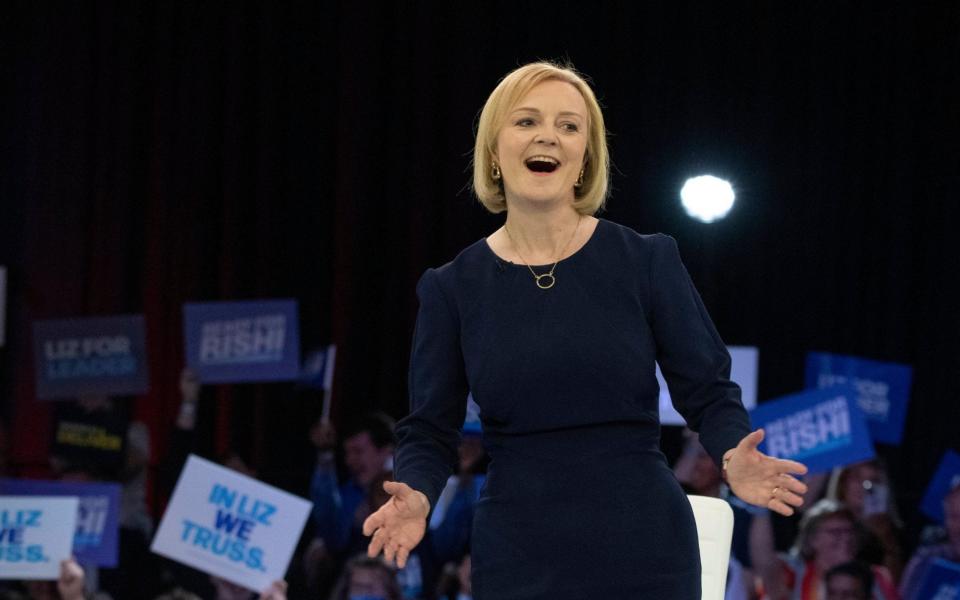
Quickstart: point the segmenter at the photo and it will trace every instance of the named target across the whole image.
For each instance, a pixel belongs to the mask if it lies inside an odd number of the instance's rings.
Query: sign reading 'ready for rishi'
[[[832,388],[809,391],[784,397],[760,404],[750,413],[753,426],[765,429],[765,438],[760,447],[761,451],[771,456],[805,463],[811,473],[823,472],[835,467],[871,459],[874,455],[874,447],[863,415],[856,401],[856,390],[851,386],[838,386]]]
[[[184,305],[184,330],[187,364],[204,383],[218,383],[296,380],[300,374],[298,316],[298,308],[296,300],[266,300],[260,301],[192,303]]]

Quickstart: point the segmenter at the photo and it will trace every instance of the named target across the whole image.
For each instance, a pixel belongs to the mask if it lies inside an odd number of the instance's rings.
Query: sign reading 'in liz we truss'
[[[153,552],[256,591],[266,589],[273,581],[283,579],[307,518],[311,504],[305,500],[195,456],[190,455],[185,465],[151,546]]]
[[[843,386],[822,390],[815,390],[789,396],[761,404],[750,413],[753,426],[765,429],[765,438],[760,447],[761,451],[774,457],[799,461],[805,464],[811,473],[826,471],[834,467],[866,460],[874,456],[874,448],[863,416],[856,402],[856,391],[853,387]]]
[[[53,580],[58,578],[61,561],[70,558],[77,513],[78,501],[76,497],[56,497],[0,496],[0,579]]]
[[[113,395],[141,394],[147,392],[149,379],[147,365],[143,315],[118,316],[38,321],[33,324],[36,380],[36,396],[41,399],[63,398],[86,394]]]
[[[32,480],[0,479],[0,495],[67,497],[76,497],[79,502],[77,510],[76,525],[72,548],[74,556],[83,564],[92,564],[102,567],[113,567],[117,566],[119,537],[118,523],[120,506],[120,485],[115,483],[88,483]]]
[[[198,374],[202,382],[213,383],[296,380],[300,375],[298,317],[298,309],[296,300],[272,300],[264,301],[193,303],[184,305],[184,330],[186,347],[187,365]]]

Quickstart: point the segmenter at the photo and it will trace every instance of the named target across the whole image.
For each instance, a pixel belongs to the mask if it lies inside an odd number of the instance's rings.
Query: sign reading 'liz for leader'
[[[77,498],[58,497],[0,496],[0,579],[53,580],[58,578],[61,561],[70,557],[78,503]]]
[[[79,501],[76,522],[76,528],[73,538],[73,553],[80,563],[112,568],[117,566],[118,550],[118,525],[120,494],[120,485],[115,483],[83,483],[52,481],[5,479],[0,479],[0,495],[77,497]]]
[[[765,431],[765,438],[760,447],[761,451],[771,456],[798,461],[806,464],[811,473],[822,472],[838,466],[866,460],[874,456],[874,450],[864,418],[855,400],[857,390],[848,386],[839,386],[834,388],[810,391],[785,397],[761,404],[751,412],[751,420],[754,427],[762,427]]]
[[[913,369],[907,365],[870,360],[856,357],[821,353],[808,353],[806,367],[806,387],[812,389],[825,388],[836,385],[853,385],[857,390],[857,402],[864,414],[874,441],[895,445],[900,445],[909,400]]]
[[[151,551],[256,591],[262,591],[274,581],[283,578],[311,507],[307,501],[195,456],[191,455],[188,459],[152,544]]]
[[[145,393],[148,388],[148,376],[143,315],[138,315],[39,321],[33,324],[37,398],[45,399],[62,398],[86,394],[120,395]]]
[[[298,308],[295,300],[271,300],[267,301],[193,303],[184,305],[184,333],[188,366],[197,373],[201,381],[211,383],[294,380],[299,377],[299,353]]]

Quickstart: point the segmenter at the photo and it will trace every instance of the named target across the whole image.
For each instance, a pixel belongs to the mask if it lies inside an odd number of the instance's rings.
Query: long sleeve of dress
[[[460,339],[459,319],[455,308],[444,292],[437,271],[429,268],[416,286],[420,304],[413,340],[409,373],[410,414],[397,424],[396,433],[398,443],[395,457],[394,478],[427,495],[432,510],[456,462],[461,429],[466,409],[467,385]]]
[[[741,403],[739,386],[730,380],[730,355],[714,326],[681,260],[675,239],[659,234],[651,257],[650,286],[652,299],[651,318],[657,349],[657,359],[666,380],[674,405],[692,430],[699,432],[701,443],[717,464],[721,463],[723,453],[738,444],[751,430],[749,418]]]

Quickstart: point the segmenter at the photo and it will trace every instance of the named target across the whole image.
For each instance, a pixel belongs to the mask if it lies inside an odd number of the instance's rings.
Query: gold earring
[[[582,187],[582,186],[584,182],[584,171],[585,170],[581,169],[577,180],[574,185],[574,187],[578,188]]]
[[[499,181],[501,178],[501,172],[499,166],[493,162],[491,170],[491,176],[494,181]]]

